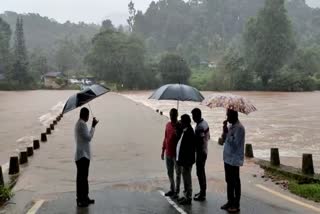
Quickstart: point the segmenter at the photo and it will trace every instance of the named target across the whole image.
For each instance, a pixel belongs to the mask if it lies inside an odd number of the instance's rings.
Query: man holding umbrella
[[[77,177],[76,181],[77,185],[76,184],[77,194],[77,205],[80,207],[86,207],[90,204],[94,204],[92,203],[96,202],[88,197],[89,191],[88,176],[89,172],[89,168],[91,156],[90,142],[94,135],[95,127],[98,123],[97,118],[93,118],[91,130],[89,131],[86,123],[89,119],[89,110],[85,107],[80,110],[80,117],[78,121],[75,126],[75,133],[76,147],[75,160],[77,168]]]
[[[166,159],[166,164],[168,177],[170,182],[170,191],[165,194],[165,196],[171,197],[178,198],[180,190],[181,176],[181,167],[177,165],[176,158],[176,149],[178,141],[180,137],[180,132],[179,128],[180,129],[178,121],[178,113],[177,109],[173,108],[170,112],[170,119],[171,121],[167,123],[165,131],[165,135],[162,148],[161,158],[162,160]],[[174,177],[174,170],[176,174],[176,180]]]
[[[243,166],[244,160],[244,155],[245,133],[245,129],[238,119],[238,112],[227,108],[227,121],[232,125],[228,128],[224,128],[224,132],[228,132],[223,134],[226,138],[224,141],[224,149],[223,156],[225,171],[225,177],[227,185],[227,194],[228,202],[220,208],[232,213],[239,212],[240,210],[241,185],[240,176],[240,166]],[[224,126],[228,125],[224,121]]]
[[[77,123],[76,123],[74,132],[75,136],[76,145],[75,160],[77,168],[77,180],[76,178],[77,186],[77,205],[80,207],[86,207],[90,204],[92,204],[96,201],[90,199],[88,196],[89,191],[88,178],[91,155],[90,143],[92,138],[93,138],[95,127],[98,123],[98,122],[94,116],[90,132],[86,124],[89,119],[89,110],[86,108],[82,108],[80,111],[80,117]],[[62,114],[64,114],[88,103],[90,109],[89,102],[96,98],[108,93],[110,89],[100,85],[95,84],[82,90],[68,98],[63,109]]]

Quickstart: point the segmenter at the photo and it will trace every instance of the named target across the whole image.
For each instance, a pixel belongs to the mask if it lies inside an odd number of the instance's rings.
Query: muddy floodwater
[[[257,107],[258,111],[248,115],[240,114],[240,118],[246,129],[246,142],[253,144],[255,156],[267,159],[269,156],[271,147],[278,147],[280,150],[281,157],[301,157],[303,153],[312,153],[315,160],[320,161],[320,92],[292,93],[266,92],[233,92],[231,93],[244,96],[248,99]],[[203,112],[203,116],[209,123],[213,140],[217,141],[221,134],[222,130],[222,123],[225,118],[225,109],[210,109],[197,103],[187,102],[181,102],[179,106],[180,115],[185,113],[189,113],[195,107],[201,108]],[[150,96],[150,92],[131,93],[127,92],[125,96],[142,103],[154,109],[158,109],[168,115],[170,108],[178,106],[175,101],[156,101],[146,99]],[[216,92],[203,92],[203,96],[209,96]]]
[[[246,92],[235,92],[234,94],[245,96],[257,107],[258,111],[248,115],[240,115],[240,119],[246,128],[246,143],[253,143],[255,156],[268,159],[270,147],[278,147],[282,157],[301,157],[302,153],[312,153],[315,160],[320,161],[320,92],[294,93]],[[28,91],[26,92],[0,92],[0,160],[0,164],[6,163],[10,155],[16,154],[34,139],[39,137],[40,133],[44,131],[51,121],[62,109],[65,101],[75,91]],[[189,113],[194,107],[198,107],[202,109],[204,118],[209,122],[211,131],[212,138],[215,142],[221,134],[222,123],[225,118],[225,109],[210,109],[197,103],[187,102],[182,102],[179,107],[180,115],[184,113]],[[121,94],[124,96],[154,109],[159,109],[167,115],[171,107],[176,107],[177,103],[172,101],[156,101],[147,99],[152,92],[148,91],[146,92],[126,92]],[[206,97],[215,92],[203,92]],[[109,100],[104,99],[106,103]]]

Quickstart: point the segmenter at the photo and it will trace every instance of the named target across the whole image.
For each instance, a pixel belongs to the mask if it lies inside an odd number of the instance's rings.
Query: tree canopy
[[[142,84],[143,80],[142,73],[144,69],[144,46],[142,41],[135,36],[112,30],[107,30],[101,32],[94,37],[93,40],[92,48],[86,58],[86,62],[89,67],[90,71],[100,79],[104,80],[109,83],[116,83],[122,85],[127,88],[138,88]]]

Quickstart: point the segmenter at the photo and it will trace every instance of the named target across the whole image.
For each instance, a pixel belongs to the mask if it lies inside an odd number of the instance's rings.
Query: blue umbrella
[[[66,103],[62,112],[63,114],[73,110],[83,105],[88,103],[94,99],[110,91],[110,89],[100,85],[96,84],[89,87],[84,88],[83,90],[72,96],[68,99]]]
[[[177,100],[177,108],[179,108],[179,101],[185,101],[202,102],[204,99],[203,95],[195,88],[187,85],[181,84],[168,84],[161,87],[154,92],[149,98],[149,99],[162,100]]]

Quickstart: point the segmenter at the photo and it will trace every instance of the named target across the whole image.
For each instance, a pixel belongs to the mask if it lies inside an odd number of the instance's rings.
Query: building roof
[[[62,76],[62,73],[60,72],[49,72],[45,74],[44,77],[57,77]]]

